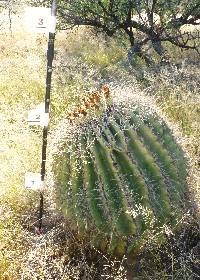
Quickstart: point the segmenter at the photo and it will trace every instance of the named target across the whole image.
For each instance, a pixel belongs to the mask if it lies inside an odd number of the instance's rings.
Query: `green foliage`
[[[100,233],[107,242],[107,251],[120,253],[137,254],[148,238],[154,231],[158,232],[165,224],[173,228],[180,220],[187,207],[186,198],[186,166],[184,157],[180,148],[176,143],[169,129],[157,118],[150,115],[143,117],[138,110],[128,113],[128,116],[123,114],[120,109],[111,109],[101,117],[93,120],[86,120],[74,125],[74,131],[68,138],[65,150],[68,155],[64,154],[57,159],[57,166],[54,171],[57,176],[57,189],[58,201],[66,216],[74,229],[74,219],[79,232],[89,234],[92,240]],[[159,242],[163,241],[162,234],[159,238]],[[62,162],[66,162],[67,166],[63,167]],[[72,199],[68,200],[70,194]],[[115,241],[119,239],[122,243]],[[115,245],[119,246],[118,250]]]

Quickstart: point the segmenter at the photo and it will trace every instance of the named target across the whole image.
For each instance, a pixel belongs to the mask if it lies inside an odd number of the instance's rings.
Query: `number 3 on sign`
[[[44,17],[41,16],[37,19],[36,24],[36,28],[42,28],[46,29],[48,26],[48,19],[47,19]]]
[[[43,26],[44,24],[44,19],[43,18],[39,18],[38,21],[38,26]]]

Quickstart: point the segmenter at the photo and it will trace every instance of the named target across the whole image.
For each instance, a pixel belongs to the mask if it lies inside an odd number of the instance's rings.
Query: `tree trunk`
[[[159,54],[159,55],[161,59],[160,63],[163,65],[169,65],[170,63],[170,57],[167,51],[163,46],[161,42],[162,41],[158,39],[154,40],[152,38],[152,45],[157,54]]]
[[[142,51],[142,46],[141,42],[137,41],[135,41],[133,47],[132,45],[128,52],[128,60],[131,65],[136,66],[137,64],[137,57],[142,58],[148,66],[154,65],[153,64],[153,60],[146,54]]]

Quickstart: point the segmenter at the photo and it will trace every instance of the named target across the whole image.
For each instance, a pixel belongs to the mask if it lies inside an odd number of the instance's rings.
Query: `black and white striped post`
[[[49,29],[48,47],[47,56],[47,64],[46,83],[45,104],[45,114],[49,114],[50,106],[51,84],[52,76],[52,72],[53,68],[52,67],[54,56],[54,43],[55,39],[56,23],[56,13],[57,7],[56,0],[53,0],[51,8],[51,17]],[[41,180],[44,184],[46,169],[47,147],[48,125],[48,124],[43,127],[43,134],[42,155],[41,170],[40,175],[41,173]],[[44,194],[42,189],[40,192],[39,219],[39,224],[37,229],[36,230],[37,233],[40,234],[42,233],[43,211],[44,213]]]

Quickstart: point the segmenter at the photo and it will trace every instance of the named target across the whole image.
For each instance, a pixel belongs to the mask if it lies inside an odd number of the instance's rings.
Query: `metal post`
[[[56,4],[56,0],[53,0],[51,8],[51,24],[49,32],[48,44],[47,59],[47,66],[46,83],[45,104],[45,113],[49,113],[50,101],[51,88],[52,70],[52,65],[54,57],[54,45],[55,37],[56,17],[56,10],[57,6]],[[43,139],[42,152],[41,173],[41,181],[44,182],[46,169],[46,158],[47,144],[48,126],[44,126],[43,131]],[[39,218],[39,225],[37,231],[40,235],[42,232],[42,223],[44,208],[44,195],[42,190],[40,193]]]

